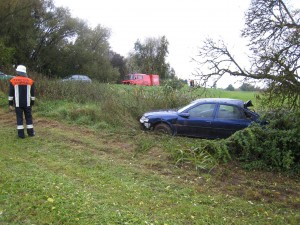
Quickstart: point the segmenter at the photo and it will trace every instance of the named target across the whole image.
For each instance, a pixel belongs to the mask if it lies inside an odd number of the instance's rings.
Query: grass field
[[[64,123],[61,119],[48,118],[40,114],[33,114],[37,136],[21,140],[16,137],[14,113],[7,110],[6,105],[1,104],[0,115],[0,216],[0,224],[162,224],[300,224],[300,187],[298,177],[290,178],[283,174],[244,170],[237,164],[231,163],[224,165],[220,164],[196,171],[194,165],[189,163],[178,164],[173,155],[174,149],[192,148],[201,144],[205,140],[174,137],[161,137],[133,129],[129,131],[122,129],[104,129]]]

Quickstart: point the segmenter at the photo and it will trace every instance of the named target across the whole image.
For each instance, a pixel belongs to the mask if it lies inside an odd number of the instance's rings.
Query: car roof
[[[74,74],[70,76],[76,76],[85,77],[89,77],[87,75],[79,74]]]
[[[202,99],[197,99],[192,102],[193,103],[216,103],[225,104],[236,105],[240,107],[244,107],[244,101],[242,100],[237,99],[223,98],[200,98]]]

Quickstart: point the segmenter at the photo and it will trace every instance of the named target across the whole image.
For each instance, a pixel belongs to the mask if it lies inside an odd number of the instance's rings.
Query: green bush
[[[255,124],[244,130],[237,132],[227,140],[228,149],[230,149],[230,154],[235,158],[243,162],[246,168],[255,169],[264,169],[276,171],[293,171],[297,173],[300,172],[300,116],[299,112],[295,112],[284,110],[278,110],[267,114],[266,116],[269,120],[269,124],[262,126]]]
[[[173,88],[174,89],[179,90],[185,86],[187,86],[187,85],[186,81],[179,79],[170,79],[168,80],[162,80],[161,83],[162,86],[168,86]]]

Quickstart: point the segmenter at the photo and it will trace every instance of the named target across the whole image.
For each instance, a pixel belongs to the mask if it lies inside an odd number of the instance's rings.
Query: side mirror
[[[179,113],[179,116],[185,118],[189,118],[190,116],[190,114],[188,113]]]

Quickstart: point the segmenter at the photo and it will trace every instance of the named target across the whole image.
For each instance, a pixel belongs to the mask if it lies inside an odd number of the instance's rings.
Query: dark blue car
[[[226,138],[228,137],[237,131],[247,127],[252,123],[258,121],[259,115],[253,111],[249,110],[248,107],[253,106],[250,100],[244,104],[243,100],[219,98],[202,98],[194,101],[188,105],[178,110],[171,110],[147,112],[139,119],[144,128],[148,130],[153,130],[158,133],[165,133],[173,135],[180,135],[204,138],[212,139],[219,138]]]

